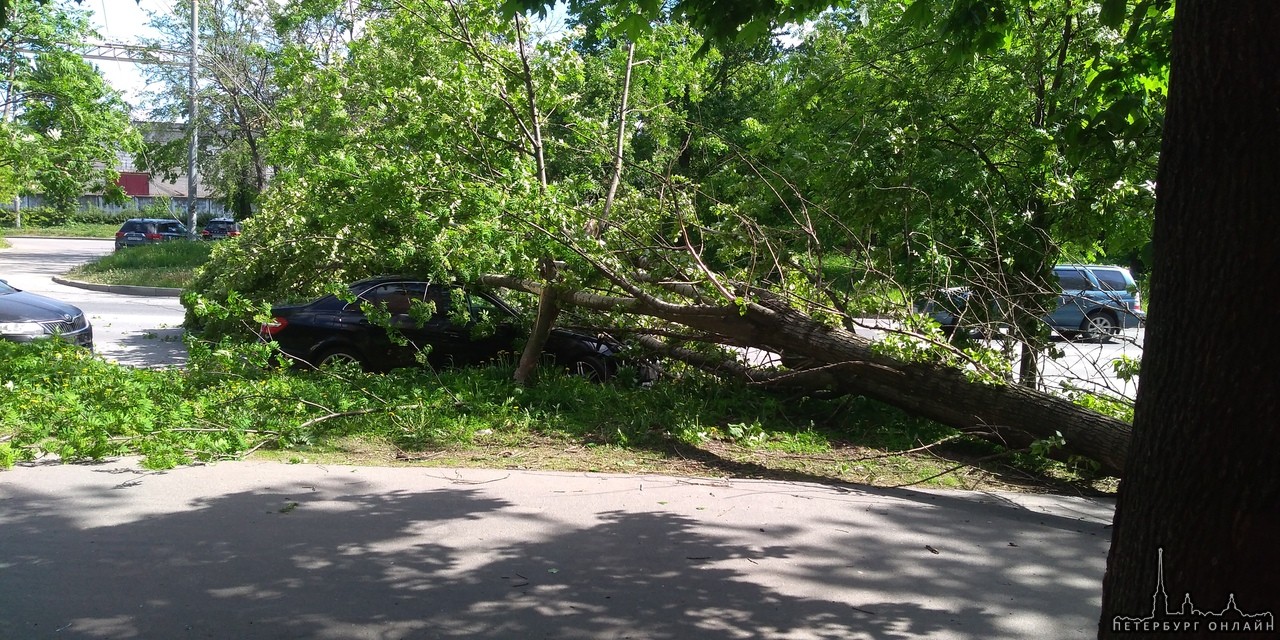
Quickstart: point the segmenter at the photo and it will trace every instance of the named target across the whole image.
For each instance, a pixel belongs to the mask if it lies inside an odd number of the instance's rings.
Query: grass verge
[[[190,282],[196,269],[207,262],[211,249],[211,243],[175,241],[120,249],[95,261],[76,267],[67,274],[70,278],[94,283],[161,287],[183,288]]]
[[[0,228],[0,235],[15,237],[23,236],[46,237],[101,238],[113,238],[120,227],[119,223],[107,224],[76,223],[62,226],[46,227]]]
[[[1013,457],[984,442],[966,439],[946,428],[861,398],[826,400],[779,397],[695,374],[673,377],[643,389],[621,380],[605,386],[549,373],[528,389],[512,382],[509,367],[452,371],[400,370],[382,376],[349,369],[303,372],[268,365],[270,348],[189,343],[191,359],[187,369],[133,369],[106,362],[85,351],[51,341],[24,345],[0,342],[0,468],[51,453],[69,461],[141,454],[150,468],[256,455],[288,462],[449,466],[672,474],[718,477],[759,477],[896,486],[907,485],[1016,490],[1107,491],[1108,481],[1078,476],[1041,458]]]

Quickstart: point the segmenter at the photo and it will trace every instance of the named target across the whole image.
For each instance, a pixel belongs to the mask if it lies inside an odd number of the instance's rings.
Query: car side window
[[[398,282],[380,285],[369,289],[359,295],[356,302],[347,306],[348,310],[359,308],[360,302],[369,303],[382,308],[392,315],[414,315],[413,308],[418,305],[426,305],[426,309],[433,309],[432,318],[441,316],[448,308],[448,296],[436,288],[430,287],[425,283],[405,282]]]
[[[362,302],[368,303],[376,307],[381,308],[394,315],[407,313],[415,296],[407,283],[388,283],[371,288],[359,295],[356,305]]]
[[[481,296],[475,295],[468,295],[468,303],[473,316],[478,316],[486,314],[491,315],[495,315],[499,313],[499,308],[491,301]]]
[[[1072,291],[1089,290],[1093,288],[1093,285],[1082,271],[1071,269],[1056,270],[1054,274],[1058,277],[1060,286],[1063,291]]]

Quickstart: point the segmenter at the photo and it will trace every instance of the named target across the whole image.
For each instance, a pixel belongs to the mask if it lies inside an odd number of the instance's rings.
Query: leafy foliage
[[[40,192],[64,216],[78,208],[78,198],[85,192],[103,193],[116,202],[124,200],[123,192],[114,184],[117,176],[114,166],[118,152],[135,150],[140,140],[130,125],[128,108],[118,93],[108,87],[97,69],[83,60],[72,48],[92,36],[85,13],[52,4],[25,0],[13,4],[14,17],[0,32],[0,65],[8,71],[0,80],[5,98],[4,117],[0,119],[0,199],[7,200],[20,193]]]
[[[195,461],[234,458],[261,447],[283,450],[307,449],[346,435],[385,440],[410,453],[485,442],[517,442],[532,436],[571,439],[582,443],[663,449],[677,442],[695,443],[718,438],[769,448],[814,450],[830,446],[828,441],[853,437],[868,446],[913,448],[916,438],[938,438],[948,432],[936,424],[910,419],[879,405],[790,401],[692,373],[643,389],[627,384],[597,385],[575,377],[546,373],[542,384],[530,389],[513,384],[507,367],[440,372],[404,368],[387,375],[365,374],[351,368],[302,373],[269,365],[274,355],[267,346],[190,343],[191,363],[187,369],[136,369],[109,363],[81,349],[54,341],[20,344],[0,341],[0,468],[50,452],[68,461],[141,454],[150,468],[166,468]]]

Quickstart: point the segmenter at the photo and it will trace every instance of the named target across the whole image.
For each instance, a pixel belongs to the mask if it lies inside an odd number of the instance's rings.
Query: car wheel
[[[1111,337],[1118,332],[1118,324],[1111,314],[1101,311],[1094,311],[1087,315],[1081,328],[1083,334],[1089,341],[1104,344],[1111,342]]]
[[[341,366],[345,364],[354,364],[365,369],[365,364],[362,357],[355,349],[348,347],[336,347],[325,350],[315,360],[315,366],[318,368],[329,366]]]
[[[579,358],[572,363],[569,368],[569,374],[582,377],[591,382],[602,383],[609,379],[609,374],[607,365],[601,358],[587,356]]]

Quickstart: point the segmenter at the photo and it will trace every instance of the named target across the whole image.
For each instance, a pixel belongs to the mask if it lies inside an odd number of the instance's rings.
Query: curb
[[[128,285],[113,285],[93,283],[71,280],[59,276],[55,276],[51,279],[56,283],[67,286],[96,291],[127,295],[154,297],[179,297],[183,289],[175,288],[151,287]]]

